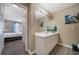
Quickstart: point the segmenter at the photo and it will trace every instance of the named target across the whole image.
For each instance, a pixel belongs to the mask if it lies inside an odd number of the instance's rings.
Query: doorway
[[[4,48],[2,52],[3,55],[21,55],[28,54],[25,50],[25,39],[23,39],[23,35],[24,35],[23,31],[24,31],[23,27],[23,23],[26,18],[25,17],[26,13],[26,9],[22,8],[23,7],[18,4],[11,4],[7,3],[9,4],[4,4]]]

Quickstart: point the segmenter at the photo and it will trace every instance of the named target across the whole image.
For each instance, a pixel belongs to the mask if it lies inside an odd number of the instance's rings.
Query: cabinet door
[[[3,12],[3,4],[0,4],[0,55],[2,51],[4,46],[4,38],[3,33],[4,25]]]

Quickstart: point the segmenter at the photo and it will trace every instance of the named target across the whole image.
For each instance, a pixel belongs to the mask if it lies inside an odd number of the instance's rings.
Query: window
[[[13,28],[14,32],[19,33],[17,32],[22,32],[22,24],[20,23],[14,23],[14,27]]]

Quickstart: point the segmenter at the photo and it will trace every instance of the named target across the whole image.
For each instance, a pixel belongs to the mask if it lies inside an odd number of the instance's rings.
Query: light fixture
[[[41,9],[39,9],[39,11],[46,15],[48,15],[48,14],[45,10]]]
[[[14,4],[12,6],[17,8],[18,6]]]

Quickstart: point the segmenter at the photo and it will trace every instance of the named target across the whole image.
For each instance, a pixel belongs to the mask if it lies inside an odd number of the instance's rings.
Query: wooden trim
[[[35,54],[35,50],[32,51],[28,50],[27,50],[29,54],[30,55],[31,55]]]
[[[72,46],[66,44],[60,43],[58,43],[59,45],[72,49]]]

